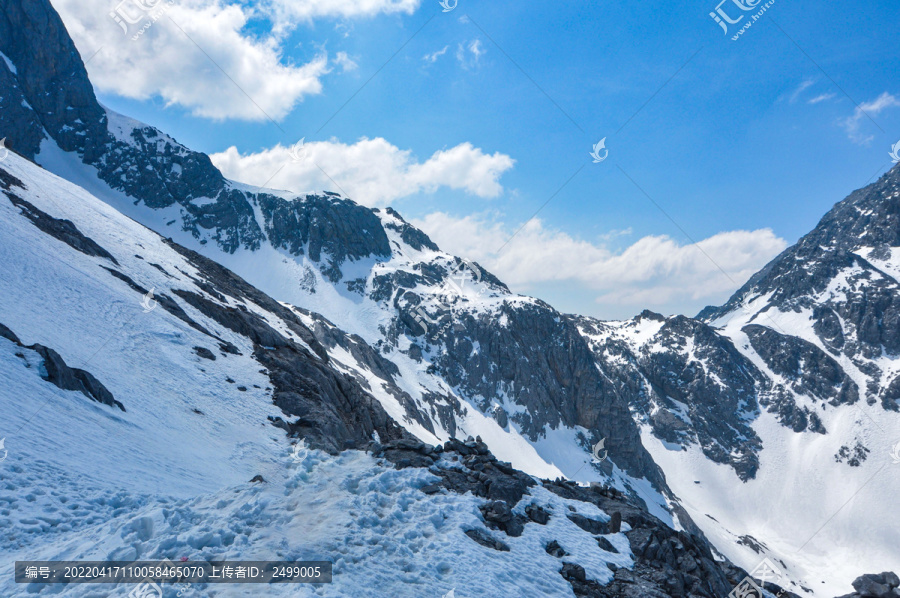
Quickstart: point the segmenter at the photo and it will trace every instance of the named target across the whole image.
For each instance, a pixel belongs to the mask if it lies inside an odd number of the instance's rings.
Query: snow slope
[[[321,586],[193,586],[181,596],[442,596],[454,589],[456,596],[573,596],[571,585],[558,574],[560,561],[546,553],[543,545],[555,538],[595,581],[606,582],[613,576],[607,562],[623,568],[633,565],[628,539],[621,533],[607,536],[620,554],[601,551],[594,539],[561,514],[572,511],[607,522],[610,517],[591,504],[563,499],[537,486],[515,510],[535,502],[555,515],[546,526],[528,525],[520,538],[503,538],[512,550],[498,553],[466,538],[464,529],[485,529],[478,507],[485,500],[452,494],[427,495],[418,489],[438,478],[421,469],[398,470],[361,452],[350,451],[334,456],[303,446],[291,447],[283,431],[269,424],[266,417],[283,415],[271,402],[268,376],[261,374],[250,342],[181,302],[191,319],[237,347],[242,355],[222,354],[214,361],[199,358],[191,348],[209,345],[210,337],[158,307],[146,312],[141,295],[100,268],[111,260],[85,254],[34,226],[5,196],[0,195],[0,320],[27,345],[38,342],[56,349],[70,366],[90,370],[125,406],[126,412],[91,401],[79,392],[61,390],[43,379],[39,354],[0,337],[0,368],[6,381],[0,396],[0,434],[9,453],[0,466],[0,596],[66,595],[80,598],[127,595],[135,586],[72,585],[66,588],[12,583],[12,562],[18,559],[253,559],[334,561],[334,583]],[[0,168],[25,184],[11,190],[53,218],[70,220],[78,230],[111,253],[122,272],[160,296],[175,287],[200,290],[196,267],[156,235],[75,186],[11,154]],[[166,588],[166,598],[175,597],[177,588]],[[248,482],[261,474],[266,483]],[[277,327],[276,314],[264,314]],[[263,313],[258,304],[243,306]]]
[[[151,209],[101,180],[93,166],[84,164],[75,152],[63,152],[52,139],[45,139],[36,161],[49,171],[77,184],[127,216],[230,269],[281,302],[323,315],[336,328],[358,336],[398,367],[397,384],[411,399],[420,413],[426,414],[433,431],[418,423],[383,387],[378,375],[337,347],[329,349],[329,355],[345,369],[359,374],[392,417],[424,442],[432,443],[480,435],[496,455],[524,471],[543,478],[567,477],[583,482],[602,481],[638,496],[660,517],[671,522],[666,497],[650,483],[615,467],[607,472],[593,466],[588,441],[592,432],[580,427],[546,426],[536,440],[525,435],[513,417],[526,411],[515,399],[515,388],[495,396],[474,395],[448,382],[434,367],[446,348],[434,337],[448,319],[462,320],[466,316],[503,322],[502,310],[541,304],[533,298],[514,295],[473,266],[476,272],[463,272],[457,280],[434,284],[418,284],[404,292],[396,292],[390,301],[375,296],[374,282],[392,277],[419,276],[425,268],[453,269],[460,259],[441,251],[411,245],[401,232],[406,223],[390,210],[377,212],[392,249],[389,256],[351,260],[341,265],[342,279],[333,282],[322,271],[327,258],[312,260],[307,252],[299,255],[264,242],[254,250],[242,247],[231,253],[216,243],[214,228],[198,237],[179,226],[187,214],[178,204],[162,209]],[[428,316],[449,311],[451,316],[432,326],[428,337],[417,338],[399,330],[399,311],[411,308],[406,297],[411,294],[423,299],[415,307]],[[126,129],[147,126],[107,110],[111,127],[123,141],[131,142]],[[452,427],[443,418],[432,416],[434,396],[444,397],[445,404],[455,406]],[[228,182],[229,187],[246,192],[273,193],[300,202],[304,196],[248,187],[238,182]],[[500,426],[493,409],[501,409],[510,416],[509,426]],[[425,343],[422,359],[409,354],[412,343]],[[350,292],[347,284],[362,279],[365,292]],[[264,231],[266,222],[257,209],[255,216]],[[389,333],[395,339],[384,342]]]
[[[886,410],[875,400],[841,405],[814,398],[771,369],[749,340],[744,328],[751,323],[770,326],[782,334],[802,339],[827,352],[827,348],[813,330],[811,308],[786,311],[771,307],[763,314],[759,313],[770,297],[762,295],[714,323],[721,327],[711,332],[717,343],[730,343],[772,384],[767,390],[757,386],[723,423],[736,427],[746,425],[759,441],[759,465],[752,477],[743,482],[731,463],[712,460],[697,437],[686,433],[676,443],[665,440],[652,429],[652,416],[668,408],[692,433],[705,424],[691,418],[692,409],[701,403],[698,385],[690,390],[690,406],[670,399],[674,386],[657,385],[650,391],[651,382],[639,374],[646,362],[637,365],[612,352],[599,353],[598,366],[635,368],[638,383],[647,388],[649,420],[643,407],[635,409],[636,419],[642,423],[642,442],[666,474],[667,483],[692,519],[722,554],[739,566],[751,571],[766,557],[776,563],[792,583],[789,589],[799,594],[827,598],[845,594],[860,573],[896,570],[900,561],[895,497],[900,496],[900,462],[891,457],[900,445],[900,412]],[[629,321],[597,323],[583,334],[603,352],[623,342],[637,361],[658,353],[666,356],[683,355],[685,370],[694,369],[721,386],[711,399],[723,402],[726,388],[734,379],[734,373],[722,368],[723,363],[710,363],[709,352],[701,349],[690,335],[673,344],[671,335],[661,333],[678,318],[644,317]],[[779,389],[819,418],[824,432],[795,431],[779,420],[777,415],[757,401],[773,388]],[[863,390],[867,379],[848,357],[830,353]],[[883,371],[896,371],[898,359],[886,354],[877,360]],[[839,293],[845,276],[839,274],[828,292]],[[863,452],[858,464],[848,465],[848,455]],[[738,457],[738,446],[732,445],[733,456]],[[676,372],[670,372],[669,381],[677,379]]]

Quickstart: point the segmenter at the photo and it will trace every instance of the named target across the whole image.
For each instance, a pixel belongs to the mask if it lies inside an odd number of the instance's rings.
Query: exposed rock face
[[[350,202],[323,195],[292,201],[268,193],[251,193],[233,187],[214,166],[207,155],[191,151],[158,130],[106,110],[97,102],[81,58],[49,0],[29,2],[6,2],[0,11],[0,50],[15,64],[15,72],[0,60],[0,130],[7,138],[9,147],[26,158],[35,160],[42,140],[49,136],[63,151],[74,152],[113,189],[124,192],[153,209],[181,206],[183,229],[202,241],[212,241],[227,252],[258,249],[267,238],[274,247],[288,250],[292,255],[309,255],[315,261],[328,258],[323,270],[334,280],[340,279],[340,267],[346,260],[391,253],[377,217],[371,211]],[[253,208],[258,208],[265,222],[258,222]]]
[[[788,336],[766,327],[753,324],[743,328],[756,352],[765,360],[766,364],[774,373],[791,382],[791,388],[798,394],[807,394],[822,401],[828,401],[832,406],[855,403],[859,397],[857,386],[834,359],[813,344],[796,337]]]
[[[401,334],[416,335],[423,350],[430,350],[433,370],[466,397],[484,397],[480,409],[488,413],[496,397],[514,396],[516,405],[526,408],[511,415],[503,414],[499,421],[512,421],[527,436],[536,441],[546,428],[581,426],[594,432],[585,442],[593,444],[605,438],[613,461],[634,476],[645,477],[659,487],[665,485],[661,474],[644,449],[626,403],[611,381],[597,369],[594,356],[575,325],[543,302],[504,302],[493,312],[430,305],[431,317],[441,323],[424,333],[414,322],[413,312],[419,307],[417,294],[404,290],[438,283],[450,273],[440,272],[413,277],[394,277],[394,295],[401,295],[410,303],[398,305],[399,317],[396,327],[388,331],[387,340],[395,343]],[[382,293],[389,282],[380,278],[375,283]],[[495,290],[502,297],[504,288]]]
[[[900,299],[897,262],[900,257],[900,167],[896,166],[875,183],[855,192],[834,207],[813,230],[748,281],[723,307],[705,309],[699,317],[710,322],[727,320],[753,302],[746,321],[784,335],[780,322],[800,316],[811,333],[804,345],[796,340],[780,340],[775,347],[762,347],[771,360],[811,359],[810,367],[822,368],[826,379],[816,386],[811,380],[798,380],[804,394],[833,403],[852,402],[863,397],[870,405],[880,401],[884,409],[899,410],[896,387],[876,361],[883,356],[895,359],[900,353]],[[868,380],[864,389],[852,381],[854,372],[847,368],[855,368]],[[838,364],[842,357],[850,361],[845,367]],[[811,353],[810,342],[821,345]]]
[[[189,259],[201,271],[202,278],[199,283],[217,294],[253,303],[269,312],[278,315],[298,340],[287,337],[267,323],[264,318],[246,309],[235,309],[211,297],[188,291],[174,291],[180,298],[224,327],[251,339],[254,344],[254,356],[267,370],[274,390],[273,401],[287,416],[298,418],[293,421],[274,421],[291,434],[305,438],[313,447],[332,452],[368,445],[374,432],[384,439],[406,438],[407,433],[390,418],[379,402],[363,389],[356,380],[330,367],[327,351],[294,313],[218,264],[186,248],[170,243],[171,247]]]
[[[105,405],[117,407],[122,411],[126,411],[124,405],[115,399],[112,393],[94,376],[90,372],[68,366],[65,361],[55,350],[40,344],[35,344],[28,346],[23,345],[17,336],[7,327],[0,322],[0,336],[11,341],[16,345],[36,352],[42,359],[42,368],[41,377],[61,389],[80,392],[90,399]]]
[[[769,389],[768,381],[756,367],[733,346],[732,342],[704,323],[682,316],[669,318],[646,311],[632,321],[621,323],[606,323],[587,317],[571,317],[593,349],[598,369],[615,384],[616,393],[627,401],[642,420],[650,424],[655,435],[669,443],[685,445],[691,443],[699,444],[707,457],[717,462],[730,464],[743,479],[753,478],[759,465],[757,455],[762,443],[749,425],[748,417],[759,410],[759,396]]]
[[[23,216],[27,218],[37,227],[44,232],[51,235],[83,253],[87,255],[103,257],[116,264],[115,258],[108,252],[91,239],[83,235],[71,221],[53,218],[9,190],[4,190],[4,193],[11,203],[20,209]]]
[[[17,72],[13,74],[4,61],[0,60],[0,82],[3,92],[0,102],[0,129],[7,138],[8,146],[24,157],[33,159],[39,150],[41,140],[48,134],[59,140],[62,147],[68,151],[76,150],[95,156],[99,154],[96,144],[102,144],[108,135],[105,129],[105,114],[97,102],[81,58],[60,19],[48,0],[37,0],[33,2],[5,2],[0,9],[0,51],[13,61]],[[82,124],[77,128],[70,126],[79,118]]]
[[[826,215],[817,228],[759,272],[722,307],[705,309],[695,320],[681,316],[666,318],[646,311],[630,322],[617,323],[572,317],[593,348],[599,368],[659,439],[684,446],[696,442],[710,460],[730,464],[744,481],[756,476],[762,443],[750,426],[763,409],[774,414],[782,425],[798,433],[828,433],[819,413],[827,407],[851,406],[863,398],[870,404],[880,403],[885,410],[900,410],[900,378],[884,368],[887,360],[900,359],[900,248],[895,246],[900,236],[900,167],[895,167],[876,183],[849,196]],[[861,445],[836,454],[836,460],[858,467],[869,449]]]
[[[273,402],[284,412],[286,421],[278,418],[272,422],[293,435],[304,437],[312,447],[334,452],[367,445],[375,433],[387,441],[409,436],[359,381],[335,369],[326,350],[294,312],[266,295],[217,263],[174,243],[159,239],[159,243],[181,254],[195,271],[187,278],[194,284],[189,288],[172,288],[171,296],[160,291],[153,299],[162,309],[206,336],[223,357],[239,353],[237,347],[212,331],[209,323],[201,324],[196,316],[192,317],[175,297],[222,327],[247,338],[253,343],[255,358],[268,373],[273,390]],[[57,219],[43,212],[22,197],[31,192],[27,184],[0,167],[0,190],[18,208],[25,227],[34,226],[43,233],[98,261],[97,277],[109,275],[135,292],[135,305],[149,292],[127,274],[112,253],[84,234],[72,222]],[[87,371],[70,367],[56,351],[42,345],[27,346],[41,357],[44,379],[63,389],[80,391],[93,400],[125,410],[108,389]],[[216,359],[215,353],[204,347],[195,347],[195,353],[207,359]],[[21,346],[16,334],[0,325],[0,334]],[[276,318],[287,330],[277,330],[261,313]],[[160,265],[148,264],[171,278]],[[237,391],[247,391],[246,386],[238,386]]]
[[[900,597],[900,578],[896,573],[890,572],[884,572],[880,574],[867,574],[859,577],[852,584],[856,592],[839,597],[842,598],[895,598]]]
[[[376,456],[383,456],[398,467],[426,467],[441,479],[440,486],[447,491],[463,494],[469,492],[486,500],[480,509],[486,526],[494,530],[493,535],[482,529],[466,530],[472,540],[492,549],[510,551],[502,536],[519,537],[527,525],[545,525],[550,517],[565,516],[598,542],[598,550],[615,551],[605,535],[619,533],[610,529],[613,520],[628,523],[630,530],[625,532],[637,561],[633,569],[616,569],[613,581],[604,586],[588,578],[583,567],[571,559],[555,539],[545,545],[546,553],[562,560],[560,573],[571,585],[576,596],[607,598],[656,596],[660,597],[717,598],[726,596],[747,573],[728,562],[717,560],[705,538],[684,532],[676,532],[613,489],[597,486],[589,489],[564,481],[541,480],[540,484],[558,496],[595,505],[612,516],[609,522],[597,521],[572,512],[561,514],[549,513],[528,494],[537,485],[536,481],[495,458],[483,442],[469,438],[466,442],[452,441],[435,447],[419,442],[404,440],[369,446]],[[529,503],[525,510],[527,517],[515,514],[514,508],[522,501]],[[434,488],[426,487],[422,490],[432,494]],[[795,597],[789,593],[783,593],[784,598]],[[499,494],[495,488],[504,488]]]

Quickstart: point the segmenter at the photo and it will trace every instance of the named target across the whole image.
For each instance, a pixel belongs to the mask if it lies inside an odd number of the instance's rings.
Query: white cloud
[[[52,0],[80,51],[86,59],[93,56],[86,66],[98,90],[140,100],[161,96],[168,104],[182,106],[195,115],[214,119],[281,120],[305,97],[322,92],[322,76],[329,72],[327,55],[323,52],[303,64],[292,64],[284,59],[281,45],[286,33],[301,23],[317,18],[343,18],[368,17],[383,13],[413,13],[422,0],[265,0],[256,4],[239,0],[115,0]],[[345,53],[339,51],[333,62],[345,72],[356,68],[356,63]],[[272,22],[272,31],[265,33],[245,29],[251,19]],[[127,24],[127,32],[110,16],[116,12],[121,22]],[[152,23],[144,33],[133,39],[144,23]]]
[[[817,96],[809,100],[808,103],[814,105],[834,98],[837,95],[833,93],[826,93]]]
[[[614,252],[604,245],[577,239],[559,230],[545,229],[540,219],[534,219],[510,240],[514,230],[500,223],[475,216],[456,218],[444,213],[433,213],[422,219],[413,221],[445,251],[476,260],[517,291],[524,292],[541,283],[572,283],[596,294],[598,304],[658,308],[677,303],[692,302],[713,298],[719,299],[733,291],[788,245],[770,229],[722,232],[699,242],[698,246],[682,244],[666,236],[648,236],[641,238],[621,252]]]
[[[811,79],[807,79],[802,82],[795,90],[791,95],[789,100],[791,104],[795,103],[801,94],[815,83],[815,81]]]
[[[481,40],[476,39],[471,42],[469,46],[469,50],[475,57],[477,59],[479,58],[486,52],[482,49]]]
[[[317,18],[339,17],[350,18],[369,17],[381,14],[414,13],[421,4],[421,0],[266,0],[260,4],[271,12],[279,19],[291,22],[300,21],[310,21]]]
[[[291,160],[290,148],[279,145],[258,153],[242,155],[234,146],[210,158],[229,178],[250,184],[290,190],[298,193],[323,189],[342,191],[359,203],[369,206],[385,206],[399,198],[423,192],[433,192],[442,187],[461,190],[482,198],[498,197],[504,190],[498,179],[515,164],[513,159],[501,153],[487,154],[467,142],[446,150],[436,151],[427,161],[419,162],[409,150],[402,150],[381,138],[363,138],[351,145],[335,141],[305,143],[302,161]]]
[[[461,43],[457,47],[456,57],[460,64],[465,69],[473,68],[478,65],[481,57],[486,53],[482,46],[481,40],[475,39],[465,44]]]
[[[242,33],[254,10],[235,4],[224,4],[215,0],[180,0],[176,3],[162,0],[130,0],[119,5],[119,17],[141,21],[128,25],[128,33],[109,15],[117,5],[109,0],[53,0],[82,55],[87,58],[102,49],[86,64],[92,80],[99,90],[137,99],[159,96],[169,103],[185,107],[195,115],[215,119],[237,118],[249,120],[280,119],[290,112],[297,102],[307,95],[321,93],[320,77],[327,72],[327,58],[323,53],[302,66],[288,65],[283,62],[278,39],[271,35],[253,36]],[[140,4],[154,6],[151,15],[160,15],[156,22],[139,8]],[[133,39],[145,22],[153,23],[141,36]]]
[[[350,58],[346,52],[337,52],[333,61],[336,65],[342,67],[342,72],[346,72],[355,70],[358,68],[358,64],[354,60]]]
[[[860,126],[863,119],[872,118],[888,108],[900,106],[900,101],[894,96],[884,91],[879,97],[872,101],[860,104],[855,110],[853,115],[841,121],[841,125],[845,128],[849,138],[855,143],[862,145],[867,144],[872,141],[874,135],[866,135],[860,132]]]
[[[436,62],[438,58],[446,54],[449,49],[449,44],[441,50],[434,52],[430,54],[426,54],[423,58],[424,61],[432,63]]]

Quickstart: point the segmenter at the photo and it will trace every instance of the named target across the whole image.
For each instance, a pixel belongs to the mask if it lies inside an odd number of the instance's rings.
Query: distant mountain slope
[[[898,328],[900,232],[900,167],[895,167],[874,184],[854,193],[834,207],[815,229],[754,276],[724,307],[704,309],[699,318],[665,317],[647,312],[627,322],[601,322],[590,318],[572,317],[594,350],[598,369],[614,381],[644,429],[644,442],[689,513],[723,553],[749,568],[765,555],[782,563],[794,580],[802,580],[819,596],[839,594],[862,571],[895,566],[900,554],[892,539],[893,498],[900,490],[900,471],[891,456],[900,444]]]
[[[900,411],[900,314],[900,248],[900,167],[895,166],[890,172],[873,184],[852,194],[833,208],[810,233],[784,252],[748,281],[723,307],[705,309],[698,317],[726,330],[732,335],[746,334],[752,346],[769,367],[791,379],[792,387],[814,398],[834,404],[864,401],[869,404],[879,403],[885,410]],[[788,355],[816,364],[821,379],[795,379],[793,373],[779,363]]]

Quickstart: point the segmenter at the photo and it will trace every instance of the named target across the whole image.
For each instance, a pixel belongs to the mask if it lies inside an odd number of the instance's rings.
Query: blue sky
[[[817,3],[776,0],[736,42],[730,36],[766,3],[744,12],[731,0],[720,6],[731,18],[746,15],[726,36],[710,16],[718,1],[697,0],[689,3],[461,1],[446,14],[436,0],[273,0],[267,2],[188,0],[155,6],[167,12],[139,39],[131,41],[107,17],[116,2],[54,0],[84,57],[100,50],[87,66],[104,105],[159,127],[190,147],[212,154],[228,175],[260,185],[283,165],[289,147],[304,137],[311,157],[335,182],[324,181],[317,169],[288,165],[269,184],[278,188],[344,190],[361,204],[391,206],[427,230],[444,249],[478,260],[519,291],[543,298],[561,310],[610,318],[627,317],[645,309],[693,314],[706,304],[719,303],[779,251],[813,227],[830,206],[890,167],[889,150],[900,138],[900,64],[894,39],[899,7],[886,1]],[[588,156],[593,144],[605,137],[610,156],[597,165]]]

